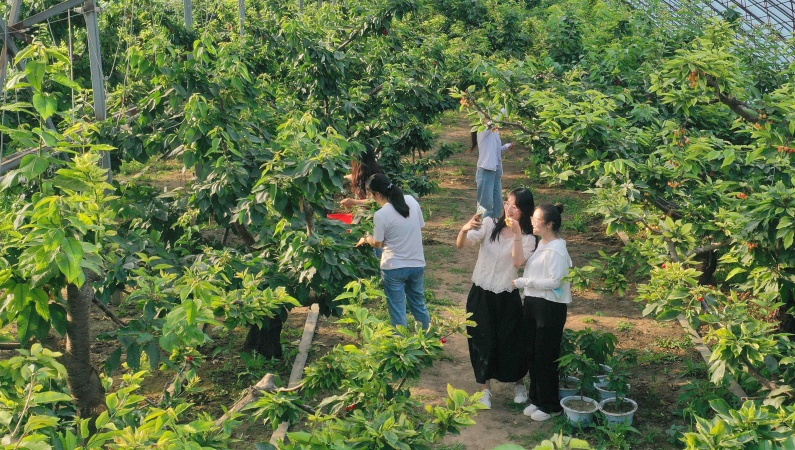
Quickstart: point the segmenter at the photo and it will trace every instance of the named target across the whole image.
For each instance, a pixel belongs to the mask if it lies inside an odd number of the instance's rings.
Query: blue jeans
[[[502,214],[502,170],[488,170],[478,167],[476,173],[477,195],[477,200],[479,205],[486,209],[484,215],[493,218],[499,218]]]
[[[430,323],[430,316],[425,303],[424,284],[424,267],[407,267],[381,271],[384,288],[388,302],[388,308],[392,324],[397,325],[407,326],[407,319],[406,302],[416,321],[421,323],[424,329],[428,330]]]

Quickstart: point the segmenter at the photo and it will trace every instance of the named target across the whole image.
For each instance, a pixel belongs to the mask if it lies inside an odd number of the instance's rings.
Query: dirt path
[[[464,308],[477,253],[477,248],[456,249],[454,242],[458,230],[475,211],[476,201],[475,176],[477,153],[460,152],[436,171],[441,188],[438,193],[423,198],[422,205],[429,219],[425,230],[427,267],[426,288],[433,291],[437,298],[448,300],[458,307]],[[491,449],[498,445],[511,442],[530,448],[555,433],[561,425],[561,421],[534,422],[521,413],[524,405],[513,404],[513,384],[492,382],[493,408],[482,412],[476,418],[477,424],[464,430],[459,436],[447,436],[442,448],[471,450]],[[661,339],[676,340],[684,335],[678,327],[641,318],[641,307],[630,300],[632,296],[616,297],[587,293],[576,293],[567,322],[567,328],[581,329],[587,326],[612,331],[620,337],[619,347],[653,350],[653,344]],[[444,403],[448,383],[472,393],[478,389],[469,360],[466,338],[460,335],[451,337],[446,345],[446,357],[424,372],[418,385],[411,391],[419,400],[434,404]],[[672,419],[670,410],[676,398],[677,371],[669,365],[670,377],[640,377],[633,387],[634,398],[656,398],[656,405],[641,404],[641,408],[656,408],[636,416],[636,427],[644,425],[650,429],[649,448],[673,448],[664,440],[664,433]],[[528,151],[519,147],[505,155],[503,186],[506,191],[520,185],[531,186],[537,203],[561,201],[570,212],[585,203],[585,195],[533,184],[524,175],[523,170],[529,164]],[[598,251],[615,252],[622,245],[617,240],[606,237],[598,222],[588,224],[584,233],[566,230],[565,222],[573,218],[564,214],[564,235],[576,266],[586,265]],[[444,121],[440,140],[469,148],[469,123],[465,118],[456,117]],[[647,368],[656,373],[659,369],[652,363]],[[510,142],[510,135],[503,132],[503,141]]]

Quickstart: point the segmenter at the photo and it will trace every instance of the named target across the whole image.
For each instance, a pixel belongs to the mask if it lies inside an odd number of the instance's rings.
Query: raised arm
[[[456,246],[460,249],[466,246],[468,242],[467,236],[468,230],[478,230],[482,225],[481,218],[482,214],[475,214],[461,229],[458,234],[456,240]]]
[[[345,198],[339,203],[344,207],[349,208],[355,206],[365,205],[370,201],[367,199],[361,199]]]

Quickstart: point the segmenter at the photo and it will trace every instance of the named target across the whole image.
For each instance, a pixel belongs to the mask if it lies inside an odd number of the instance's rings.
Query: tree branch
[[[636,219],[643,224],[651,233],[656,234],[662,234],[662,232],[653,228],[643,217]]]
[[[129,323],[127,323],[122,320],[106,305],[102,302],[95,296],[92,298],[92,302],[100,308],[113,322],[122,327],[127,327]]]
[[[716,243],[718,244],[713,244],[706,246],[697,248],[693,250],[686,255],[686,259],[690,259],[693,257],[697,256],[717,250],[723,247],[725,245],[722,243]]]
[[[680,258],[679,258],[675,243],[672,240],[666,239],[665,240],[667,244],[669,253],[671,256],[673,262],[680,262]]]
[[[517,128],[524,132],[528,134],[533,134],[533,132],[520,123],[516,122],[502,121],[494,121],[488,112],[482,108],[474,98],[467,92],[466,94],[466,98],[471,101],[472,106],[479,112],[484,115],[486,119],[495,123],[509,127]]]
[[[652,201],[653,204],[665,213],[665,214],[673,219],[677,220],[682,218],[682,216],[677,210],[679,209],[677,205],[666,200],[653,196]]]
[[[721,92],[717,77],[707,74],[706,77],[707,85],[713,88],[719,100],[737,114],[747,121],[755,123],[759,120],[759,115],[754,111],[745,103],[731,96],[725,94]]]
[[[779,386],[774,382],[764,377],[748,359],[744,357],[743,360],[746,366],[746,372],[759,382],[763,386],[771,391],[776,390]],[[793,397],[793,393],[787,393],[788,397]]]

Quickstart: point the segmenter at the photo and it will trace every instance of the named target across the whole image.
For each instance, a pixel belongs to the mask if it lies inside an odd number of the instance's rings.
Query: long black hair
[[[399,214],[405,218],[409,218],[409,208],[405,201],[404,194],[402,190],[391,182],[383,173],[378,173],[371,176],[367,182],[367,191],[376,192],[384,196],[387,200],[395,209]]]
[[[521,216],[519,220],[520,228],[524,234],[532,234],[533,230],[531,219],[535,207],[533,194],[529,189],[522,187],[518,187],[509,192],[508,197],[514,196],[516,206],[521,212]],[[499,238],[500,233],[507,225],[505,221],[506,217],[506,212],[504,211],[499,219],[495,219],[495,227],[490,237],[490,241],[493,242]]]
[[[474,151],[478,146],[478,139],[477,141],[478,132],[476,131],[472,131],[471,134],[471,147],[469,151]]]
[[[360,155],[359,159],[352,161],[351,168],[351,184],[352,190],[356,198],[361,199],[365,199],[367,195],[366,191],[367,187],[366,183],[373,174],[379,173],[383,173],[383,170],[376,160],[376,153],[377,149],[368,148],[365,152]]]

